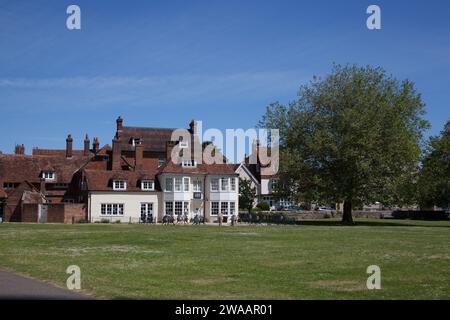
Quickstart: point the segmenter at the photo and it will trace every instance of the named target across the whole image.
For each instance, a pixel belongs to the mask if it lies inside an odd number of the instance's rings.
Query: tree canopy
[[[430,208],[434,206],[438,206],[444,208],[449,208],[450,202],[450,119],[446,124],[443,130],[439,136],[433,137],[430,138],[425,151],[422,168],[419,175],[418,185],[419,203],[422,208]]]
[[[422,117],[424,113],[424,104],[413,83],[407,80],[401,82],[389,75],[382,69],[369,66],[345,66],[335,65],[331,73],[323,78],[314,77],[312,81],[300,88],[298,99],[285,106],[279,103],[274,103],[268,106],[265,114],[259,124],[260,127],[280,129],[280,183],[296,200],[344,203],[343,222],[353,223],[351,211],[354,205],[378,201],[390,204],[398,195],[399,185],[411,178],[418,167],[420,152],[420,144],[428,124]]]

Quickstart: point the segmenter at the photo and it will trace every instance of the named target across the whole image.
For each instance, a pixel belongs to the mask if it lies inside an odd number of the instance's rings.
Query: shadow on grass
[[[296,225],[319,226],[327,226],[331,227],[346,226],[355,226],[378,227],[435,227],[450,228],[450,220],[397,220],[387,218],[389,219],[381,219],[377,221],[371,220],[362,220],[356,219],[354,225],[343,224],[340,220],[303,220],[297,221]]]

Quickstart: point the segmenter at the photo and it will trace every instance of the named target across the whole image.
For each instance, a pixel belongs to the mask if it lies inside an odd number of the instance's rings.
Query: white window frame
[[[189,214],[190,202],[188,201],[165,201],[164,203],[165,207],[164,214],[167,214],[176,216],[179,214],[183,215],[185,214]],[[167,210],[168,204],[171,210],[169,212]]]
[[[235,215],[236,213],[236,203],[234,201],[230,201],[232,202],[229,202],[229,214],[231,215]]]
[[[202,192],[203,190],[203,184],[201,180],[193,180],[193,191],[196,192]]]
[[[181,163],[182,167],[195,167],[193,168],[197,167],[197,162],[194,160],[183,160]]]
[[[220,190],[223,191],[229,191],[229,178],[221,178],[220,181]]]
[[[175,177],[174,180],[174,191],[177,192],[182,192],[183,188],[183,178],[181,177]]]
[[[174,188],[174,183],[173,178],[166,178],[165,181],[165,191],[169,192],[173,192]],[[169,187],[170,185],[170,189]]]
[[[185,192],[189,192],[190,190],[190,178],[188,177],[183,177],[183,191]]]
[[[228,215],[229,213],[229,202],[225,201],[221,202],[220,203],[220,213],[223,215]],[[227,210],[222,210],[225,209]]]
[[[119,191],[123,191],[127,189],[127,182],[124,180],[113,180],[113,190]]]
[[[213,216],[217,216],[220,211],[220,202],[218,201],[211,201],[210,206],[210,215]],[[217,207],[216,209],[215,205],[217,205]],[[217,211],[216,210],[217,208]]]
[[[148,191],[154,191],[154,189],[155,183],[154,185],[154,180],[142,180],[141,183],[141,190]]]
[[[220,191],[220,179],[218,178],[211,178],[211,184],[210,189],[212,192],[216,192]],[[217,186],[217,188],[213,188],[216,186]]]
[[[55,180],[55,177],[56,175],[54,171],[44,171],[42,174],[42,178],[46,180]]]
[[[230,180],[230,190],[232,191],[236,191],[236,179],[235,177],[231,177]]]
[[[166,201],[164,204],[164,213],[169,215],[173,215],[174,213],[174,203],[171,201]]]
[[[174,204],[174,214],[175,216],[182,215],[183,213],[183,201],[175,201]]]
[[[124,211],[125,205],[122,203],[101,203],[100,208],[100,215],[103,216],[122,216],[124,215]]]
[[[147,215],[152,214],[153,216],[153,203],[149,202],[142,202],[141,205],[141,215],[145,213]]]

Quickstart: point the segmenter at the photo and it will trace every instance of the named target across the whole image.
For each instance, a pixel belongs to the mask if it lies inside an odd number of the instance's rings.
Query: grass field
[[[307,222],[299,226],[247,226],[229,227],[207,226],[162,226],[105,224],[56,225],[0,224],[0,267],[64,286],[68,275],[64,272],[68,266],[74,264],[80,266],[83,292],[102,298],[189,299],[450,299],[450,222],[433,222],[378,220],[359,220],[357,227],[340,226],[335,220]],[[366,268],[370,265],[377,265],[381,267],[382,290],[366,290]]]

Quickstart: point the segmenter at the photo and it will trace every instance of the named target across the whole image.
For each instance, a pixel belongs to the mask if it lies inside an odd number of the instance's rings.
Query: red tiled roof
[[[60,156],[65,157],[66,155],[66,150],[64,149],[49,149],[33,148],[32,151],[32,155],[45,156]],[[83,150],[73,150],[71,154],[75,157],[81,157],[85,154]]]
[[[58,183],[70,183],[73,175],[87,160],[79,157],[73,157],[69,159],[59,156],[38,156],[28,155],[0,154],[0,182],[3,186],[3,182],[20,183],[24,181],[28,181],[31,183],[39,183],[41,178],[41,173],[46,170],[51,169],[56,173],[56,179],[51,182]]]
[[[141,191],[140,182],[143,176],[145,176],[145,179],[154,179],[156,184],[155,175],[150,172],[144,171],[125,171],[121,170],[117,171],[99,170],[83,170],[87,182],[87,186],[89,191],[108,191],[113,190],[112,185],[112,181],[115,179],[123,179],[127,181],[127,191]]]
[[[171,140],[171,134],[176,129],[170,128],[158,128],[136,127],[130,127],[124,126],[120,134],[121,146],[122,150],[134,150],[131,143],[131,138],[140,138],[145,150],[150,150],[156,152],[165,152],[166,148],[166,142]]]

